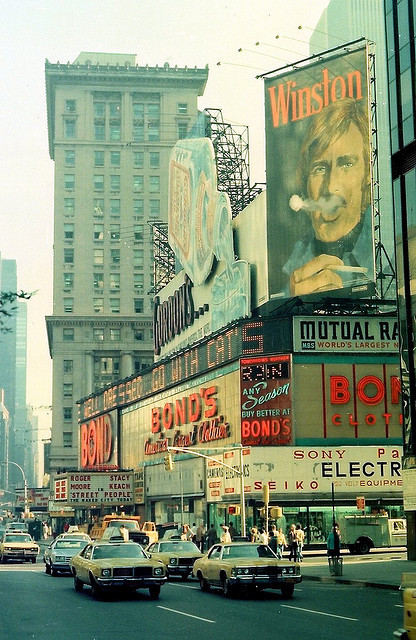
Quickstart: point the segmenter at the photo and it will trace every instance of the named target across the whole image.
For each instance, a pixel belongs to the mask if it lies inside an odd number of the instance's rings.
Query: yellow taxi
[[[74,579],[74,587],[76,591],[82,591],[84,585],[90,586],[94,597],[100,597],[107,591],[127,590],[134,591],[140,588],[148,588],[151,599],[158,599],[161,587],[166,581],[165,567],[160,561],[150,558],[140,545],[134,542],[108,542],[94,541],[89,544],[78,554],[72,557],[70,561],[71,572]]]
[[[400,588],[403,592],[403,628],[394,631],[393,637],[400,640],[416,640],[416,573],[402,573],[401,587]]]
[[[0,540],[0,560],[3,564],[8,560],[21,560],[36,563],[37,557],[40,551],[39,545],[35,542],[30,534],[20,531],[6,530],[3,534]]]
[[[166,541],[162,539],[149,545],[146,549],[153,559],[161,560],[165,566],[168,579],[170,576],[179,576],[185,581],[192,572],[194,561],[203,556],[198,547],[192,541],[178,540],[170,539]]]
[[[245,542],[234,542],[236,543],[214,544],[203,557],[195,561],[193,568],[193,575],[199,580],[201,591],[207,591],[212,586],[221,588],[225,596],[231,596],[235,591],[271,589],[280,589],[284,598],[292,598],[295,584],[301,582],[300,564],[279,559],[269,546],[264,544]]]

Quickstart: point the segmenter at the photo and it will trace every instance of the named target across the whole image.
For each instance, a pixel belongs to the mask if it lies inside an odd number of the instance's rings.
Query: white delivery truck
[[[365,554],[375,547],[385,547],[406,546],[407,542],[407,537],[406,520],[399,518],[390,518],[386,515],[372,514],[366,515],[345,515],[340,518],[338,523],[341,535],[341,541],[349,550],[352,554]]]

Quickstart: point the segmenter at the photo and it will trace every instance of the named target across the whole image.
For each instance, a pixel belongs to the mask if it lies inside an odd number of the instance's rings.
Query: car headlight
[[[108,569],[102,569],[101,571],[101,575],[104,577],[110,577],[111,575],[111,569],[107,568]]]
[[[169,559],[169,564],[173,565],[177,565],[178,563],[178,558],[174,557],[173,557]]]
[[[155,567],[154,570],[154,575],[157,576],[162,576],[163,574],[163,567]]]
[[[238,568],[233,568],[232,573],[232,575],[250,575],[252,572],[250,568],[245,567],[236,567]]]

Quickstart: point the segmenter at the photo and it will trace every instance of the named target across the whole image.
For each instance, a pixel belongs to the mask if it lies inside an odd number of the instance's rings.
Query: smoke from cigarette
[[[332,195],[328,198],[320,197],[316,201],[312,199],[304,199],[295,193],[289,200],[289,205],[292,210],[296,212],[302,210],[307,212],[322,211],[323,213],[330,214],[334,213],[339,207],[345,206],[344,199],[337,195]]]

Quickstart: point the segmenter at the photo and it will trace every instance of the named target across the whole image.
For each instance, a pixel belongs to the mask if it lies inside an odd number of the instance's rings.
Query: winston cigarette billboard
[[[346,291],[365,296],[373,289],[375,271],[372,204],[369,99],[366,47],[354,51],[322,58],[298,69],[284,70],[277,75],[265,78],[268,266],[270,293],[276,299],[300,296],[310,296],[345,295]]]

